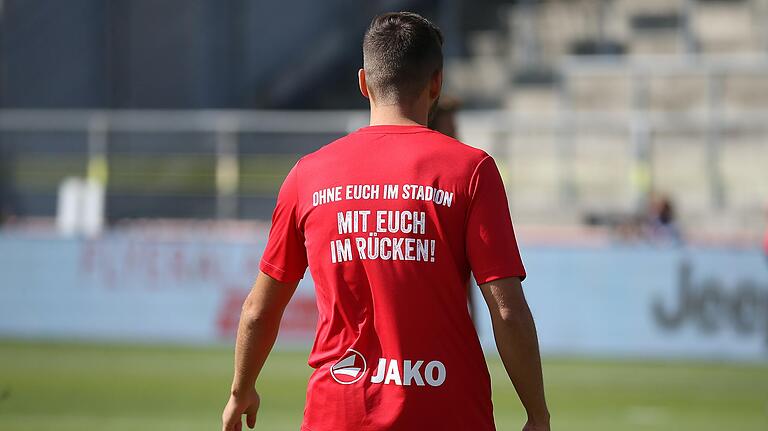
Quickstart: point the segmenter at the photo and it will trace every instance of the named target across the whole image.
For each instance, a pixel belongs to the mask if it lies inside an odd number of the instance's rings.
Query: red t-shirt
[[[315,370],[309,381],[302,431],[425,430],[494,430],[490,380],[479,341],[468,312],[466,293],[471,270],[479,284],[501,278],[525,276],[512,225],[503,183],[493,159],[482,151],[421,126],[372,126],[363,128],[302,158],[288,175],[280,191],[267,246],[261,262],[261,271],[282,282],[300,280],[308,265],[315,285],[319,315],[315,342],[308,362]]]

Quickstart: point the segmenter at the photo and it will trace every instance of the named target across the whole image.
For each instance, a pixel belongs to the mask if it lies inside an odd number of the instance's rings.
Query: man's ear
[[[359,88],[362,95],[366,98],[370,98],[369,92],[367,87],[365,71],[362,67],[360,70],[359,68],[358,74]]]
[[[441,92],[442,83],[443,77],[443,72],[441,68],[440,70],[434,72],[430,80],[429,89],[429,96],[432,101],[438,98]]]

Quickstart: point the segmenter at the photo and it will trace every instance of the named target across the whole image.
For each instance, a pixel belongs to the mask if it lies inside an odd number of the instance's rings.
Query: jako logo
[[[348,349],[344,357],[335,363],[330,369],[330,373],[334,380],[339,383],[345,385],[354,383],[361,380],[367,370],[367,364],[365,359],[362,354],[353,349]]]
[[[427,384],[434,387],[440,386],[445,382],[446,376],[446,369],[443,363],[439,361],[431,361],[424,366],[423,376],[420,370],[425,361],[419,360],[415,361],[407,360],[402,360],[402,374],[400,370],[399,360],[381,358],[379,361],[376,374],[371,377],[371,383],[378,384],[392,384],[400,386],[409,386],[413,384],[420,386]]]
[[[374,384],[393,384],[399,386],[408,386],[412,385],[421,386],[428,385],[434,387],[440,386],[446,381],[446,367],[441,361],[434,360],[429,362],[424,366],[425,361],[421,360],[412,361],[408,360],[399,361],[395,359],[380,358],[375,374],[371,376],[370,382]],[[330,367],[330,373],[333,379],[340,384],[348,385],[360,381],[367,371],[367,363],[363,355],[354,349],[348,349],[343,358]]]

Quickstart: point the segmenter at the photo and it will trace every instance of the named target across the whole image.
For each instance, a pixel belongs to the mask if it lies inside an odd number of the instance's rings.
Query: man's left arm
[[[242,308],[236,342],[234,375],[230,397],[222,416],[222,431],[240,431],[242,427],[242,415],[246,414],[246,422],[249,428],[254,428],[260,399],[255,389],[255,382],[275,342],[283,313],[298,284],[298,280],[293,282],[282,282],[260,272]]]

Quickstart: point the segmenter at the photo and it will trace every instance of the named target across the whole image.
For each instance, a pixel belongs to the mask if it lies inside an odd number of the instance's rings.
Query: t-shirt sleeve
[[[267,244],[261,259],[260,266],[261,271],[282,282],[290,282],[300,280],[303,276],[308,264],[303,232],[299,229],[297,179],[297,165],[292,168],[283,183],[279,192],[275,209],[272,217],[272,221]]]
[[[526,274],[520,255],[513,228],[506,194],[501,176],[492,157],[487,156],[478,164],[470,183],[470,193],[471,199],[468,211],[466,231],[466,254],[477,284],[482,284],[498,279],[512,277],[525,278]]]

